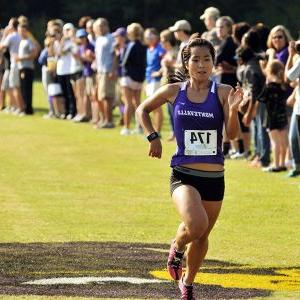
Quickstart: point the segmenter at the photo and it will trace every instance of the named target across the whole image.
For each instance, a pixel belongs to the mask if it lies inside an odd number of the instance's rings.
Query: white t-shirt
[[[71,71],[71,75],[72,74],[79,72],[83,70],[83,65],[81,61],[77,59],[74,55],[72,55],[71,64],[71,68],[70,66]],[[72,54],[77,54],[79,50],[79,46],[73,43],[72,52]]]
[[[31,40],[29,39],[22,39],[19,45],[19,51],[18,53],[20,57],[21,57],[25,55],[30,55],[34,49],[34,46]],[[18,62],[18,68],[20,69],[27,68],[34,69],[34,60],[30,59],[25,59],[27,60],[22,60]]]
[[[65,54],[61,54],[58,58],[57,63],[57,75],[68,75],[72,74],[71,71],[71,63],[73,55],[72,52],[72,44],[71,40],[67,39],[68,40],[65,40],[63,45],[62,46],[57,44],[56,51],[60,52],[61,46],[64,53]]]
[[[6,37],[2,43],[3,45],[9,49],[10,56],[11,66],[15,66],[16,65],[15,56],[18,55],[19,47],[21,41],[21,37],[20,36],[17,32],[13,32]]]
[[[288,70],[287,75],[288,79],[292,81],[297,80],[298,78],[298,82],[296,94],[296,101],[294,105],[293,111],[298,115],[300,115],[300,56],[294,63],[292,68]]]

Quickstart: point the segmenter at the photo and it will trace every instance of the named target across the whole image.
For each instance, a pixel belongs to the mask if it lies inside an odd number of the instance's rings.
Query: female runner
[[[234,89],[227,85],[216,83],[210,80],[215,60],[215,51],[211,43],[197,36],[192,37],[181,53],[182,59],[183,71],[176,74],[172,79],[173,83],[162,86],[158,91],[144,101],[137,109],[137,115],[150,143],[149,156],[161,159],[162,151],[162,145],[158,134],[154,129],[149,114],[154,110],[169,101],[173,106],[174,112],[174,131],[177,143],[177,150],[171,161],[172,170],[170,184],[171,195],[182,221],[178,228],[175,238],[171,246],[167,265],[169,273],[174,280],[179,280],[179,287],[181,294],[181,299],[195,299],[193,295],[193,281],[203,261],[208,249],[208,237],[218,217],[221,208],[224,192],[224,159],[221,147],[222,143],[222,130],[224,125],[227,134],[230,139],[235,139],[239,131],[238,109],[243,97],[242,89],[238,86]],[[182,260],[186,251],[186,270],[182,275]]]

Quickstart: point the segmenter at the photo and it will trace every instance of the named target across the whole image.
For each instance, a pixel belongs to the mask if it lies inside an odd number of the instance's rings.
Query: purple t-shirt
[[[288,58],[289,54],[288,49],[288,47],[286,47],[284,48],[278,52],[277,52],[275,56],[277,57],[275,58],[279,60],[285,65],[286,65]]]
[[[92,64],[91,62],[85,61],[83,63],[83,76],[86,77],[92,76],[94,72],[91,66]],[[91,43],[89,43],[85,46],[86,45],[81,45],[79,49],[79,53],[81,57],[82,56],[84,55],[85,51],[89,50],[93,52],[93,53],[95,52],[94,47]]]

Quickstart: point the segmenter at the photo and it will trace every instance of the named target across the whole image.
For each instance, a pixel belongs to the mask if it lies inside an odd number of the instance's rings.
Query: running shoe
[[[195,300],[194,294],[193,291],[193,285],[188,285],[188,286],[183,283],[183,276],[179,282],[178,284],[181,294],[181,300]]]
[[[182,274],[182,261],[184,256],[184,252],[178,252],[175,247],[175,240],[174,240],[171,245],[168,258],[167,267],[168,271],[170,275],[174,280],[178,280],[181,278]]]

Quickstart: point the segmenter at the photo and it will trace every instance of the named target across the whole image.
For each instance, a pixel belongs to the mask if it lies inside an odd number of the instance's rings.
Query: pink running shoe
[[[183,276],[182,278],[178,284],[181,294],[181,300],[195,300],[196,298],[194,297],[193,290],[193,285],[186,286],[183,282]]]
[[[180,252],[176,251],[175,244],[175,240],[174,240],[171,245],[168,258],[167,267],[168,271],[170,275],[174,280],[178,280],[181,278],[182,274],[182,262],[184,254],[184,252]]]

